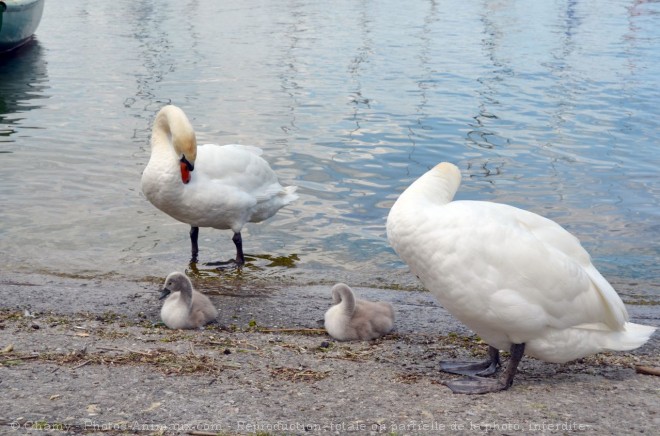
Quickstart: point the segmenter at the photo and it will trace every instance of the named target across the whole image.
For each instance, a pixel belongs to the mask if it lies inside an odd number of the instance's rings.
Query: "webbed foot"
[[[498,365],[500,364],[499,351],[496,347],[489,346],[489,358],[486,360],[481,362],[467,361],[440,361],[440,369],[445,372],[456,374],[472,376],[486,376],[494,374],[497,370]]]
[[[510,350],[511,356],[507,365],[506,369],[498,379],[488,379],[472,375],[466,378],[455,380],[446,381],[443,384],[450,388],[453,393],[462,394],[482,394],[506,390],[512,386],[514,377],[518,366],[524,354],[525,344],[513,344]],[[476,371],[482,374],[492,370],[491,367],[496,367],[499,362],[499,351],[493,347],[489,347],[489,360],[480,364],[472,364],[464,371]],[[462,369],[467,368],[464,365]]]
[[[216,267],[221,270],[227,269],[238,268],[242,266],[242,264],[237,263],[236,260],[232,259],[231,260],[210,262],[203,264],[206,266],[212,266]]]
[[[501,391],[508,389],[507,385],[498,379],[490,379],[472,376],[465,378],[443,382],[444,385],[451,389],[454,394],[483,394]]]

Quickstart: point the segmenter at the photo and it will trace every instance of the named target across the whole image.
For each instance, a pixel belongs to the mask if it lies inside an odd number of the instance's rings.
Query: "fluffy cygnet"
[[[193,329],[201,327],[217,318],[218,312],[208,297],[195,290],[190,280],[185,274],[178,272],[172,272],[166,279],[160,298],[161,300],[166,298],[161,310],[161,319],[167,327],[174,329]]]
[[[391,304],[384,302],[373,302],[355,298],[354,294],[351,288],[345,284],[339,283],[332,287],[333,305],[325,314],[325,329],[332,337],[340,341],[355,340],[369,340],[377,338],[390,332],[394,325],[394,312]]]

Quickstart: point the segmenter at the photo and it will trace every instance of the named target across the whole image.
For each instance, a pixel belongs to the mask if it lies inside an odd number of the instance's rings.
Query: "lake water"
[[[244,272],[248,278],[285,279],[298,283],[341,280],[367,285],[407,285],[414,280],[386,242],[385,217],[401,190],[439,161],[453,161],[465,172],[458,198],[510,203],[554,219],[579,237],[601,271],[614,282],[636,282],[641,293],[660,294],[660,3],[636,1],[409,1],[339,1],[330,3],[315,1],[117,1],[111,2],[48,2],[34,43],[0,62],[0,263],[3,273],[34,271],[87,276],[160,277],[172,270],[188,268],[189,250],[188,228],[154,209],[140,192],[140,175],[148,160],[150,128],[155,114],[164,104],[173,103],[185,109],[201,142],[256,144],[284,183],[299,186],[300,199],[263,224],[248,224],[242,235],[250,263]],[[200,230],[201,262],[234,257],[230,231]],[[198,274],[221,277],[225,274],[200,264]]]

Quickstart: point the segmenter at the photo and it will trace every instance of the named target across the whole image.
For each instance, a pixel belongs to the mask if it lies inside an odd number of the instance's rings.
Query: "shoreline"
[[[157,284],[112,278],[91,280],[28,274],[5,275],[0,284],[0,349],[0,379],[7,394],[1,400],[0,427],[18,434],[39,434],[48,427],[71,434],[338,434],[352,432],[360,434],[502,433],[640,433],[660,424],[657,408],[660,377],[635,373],[635,364],[660,367],[660,334],[656,333],[646,345],[629,353],[604,353],[560,365],[524,358],[511,390],[479,396],[454,395],[441,382],[455,377],[436,370],[439,359],[484,357],[487,346],[439,306],[428,292],[353,287],[360,297],[392,302],[397,316],[395,333],[371,342],[335,342],[321,330],[323,314],[331,304],[329,285],[282,286],[276,283],[266,289],[246,286],[208,293],[220,311],[219,322],[202,330],[174,331],[159,325]],[[633,322],[660,326],[659,305],[627,305]],[[207,285],[194,280],[202,291]]]

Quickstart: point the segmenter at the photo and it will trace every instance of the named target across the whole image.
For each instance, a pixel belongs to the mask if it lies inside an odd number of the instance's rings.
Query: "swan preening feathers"
[[[339,283],[332,288],[333,305],[325,314],[325,329],[334,338],[341,341],[358,340],[371,340],[387,334],[394,328],[394,312],[391,304],[384,302],[373,302],[356,298],[351,288],[345,284]]]
[[[194,130],[184,112],[176,106],[169,105],[162,108],[157,115],[153,125],[151,141],[151,157],[142,175],[142,190],[149,201],[159,209],[177,220],[190,225],[192,262],[197,262],[199,227],[210,227],[218,229],[230,229],[234,232],[233,241],[236,247],[236,264],[241,265],[245,261],[242,246],[241,229],[248,222],[258,222],[268,219],[284,206],[297,199],[295,186],[283,187],[266,161],[260,157],[261,150],[256,147],[231,144],[223,146],[208,144],[197,146]]]
[[[161,319],[166,326],[173,329],[193,329],[201,327],[216,319],[218,314],[216,309],[208,297],[195,290],[190,280],[185,274],[178,272],[174,272],[169,274],[165,281],[160,298],[161,299],[166,299],[161,309]]]
[[[589,256],[577,239],[555,222],[530,212],[506,205],[482,201],[452,201],[461,181],[460,171],[451,163],[441,163],[423,175],[404,191],[392,207],[387,220],[387,236],[394,250],[447,310],[489,344],[489,359],[484,362],[441,362],[441,369],[471,377],[445,383],[456,393],[483,393],[506,389],[511,386],[518,365],[524,354],[549,362],[564,362],[607,350],[620,351],[636,349],[647,341],[656,328],[629,322],[626,308],[617,293],[592,264]],[[283,187],[257,147],[234,145],[219,146],[211,144],[197,146],[194,131],[182,109],[169,105],[162,108],[154,121],[151,142],[151,157],[142,177],[142,191],[152,204],[175,219],[190,225],[192,262],[197,262],[199,226],[233,230],[237,265],[244,264],[241,230],[246,223],[263,221],[297,198],[295,186]],[[372,339],[392,331],[394,315],[391,305],[356,299],[348,285],[338,284],[332,289],[334,304],[325,314],[325,325],[329,334],[339,340]],[[208,298],[193,289],[189,279],[182,273],[172,273],[167,279],[164,294],[170,293],[161,310],[163,320],[170,328],[196,328],[214,319],[218,313]],[[498,380],[481,377],[495,372],[499,363],[499,350],[509,350],[511,354],[507,368]]]
[[[442,362],[441,367],[446,371],[472,376],[468,379],[445,383],[456,393],[483,393],[506,389],[512,384],[517,365],[524,354],[549,362],[565,362],[606,350],[619,351],[636,349],[647,341],[656,328],[628,322],[628,313],[618,294],[592,264],[589,255],[575,237],[556,223],[533,213],[507,205],[481,201],[452,201],[461,181],[460,171],[451,163],[441,163],[423,175],[404,191],[392,207],[387,220],[387,236],[394,250],[449,312],[480,336],[489,346],[489,360],[480,364]],[[494,380],[477,377],[494,373],[499,361],[499,350],[511,350],[511,358],[507,368],[500,379]]]

